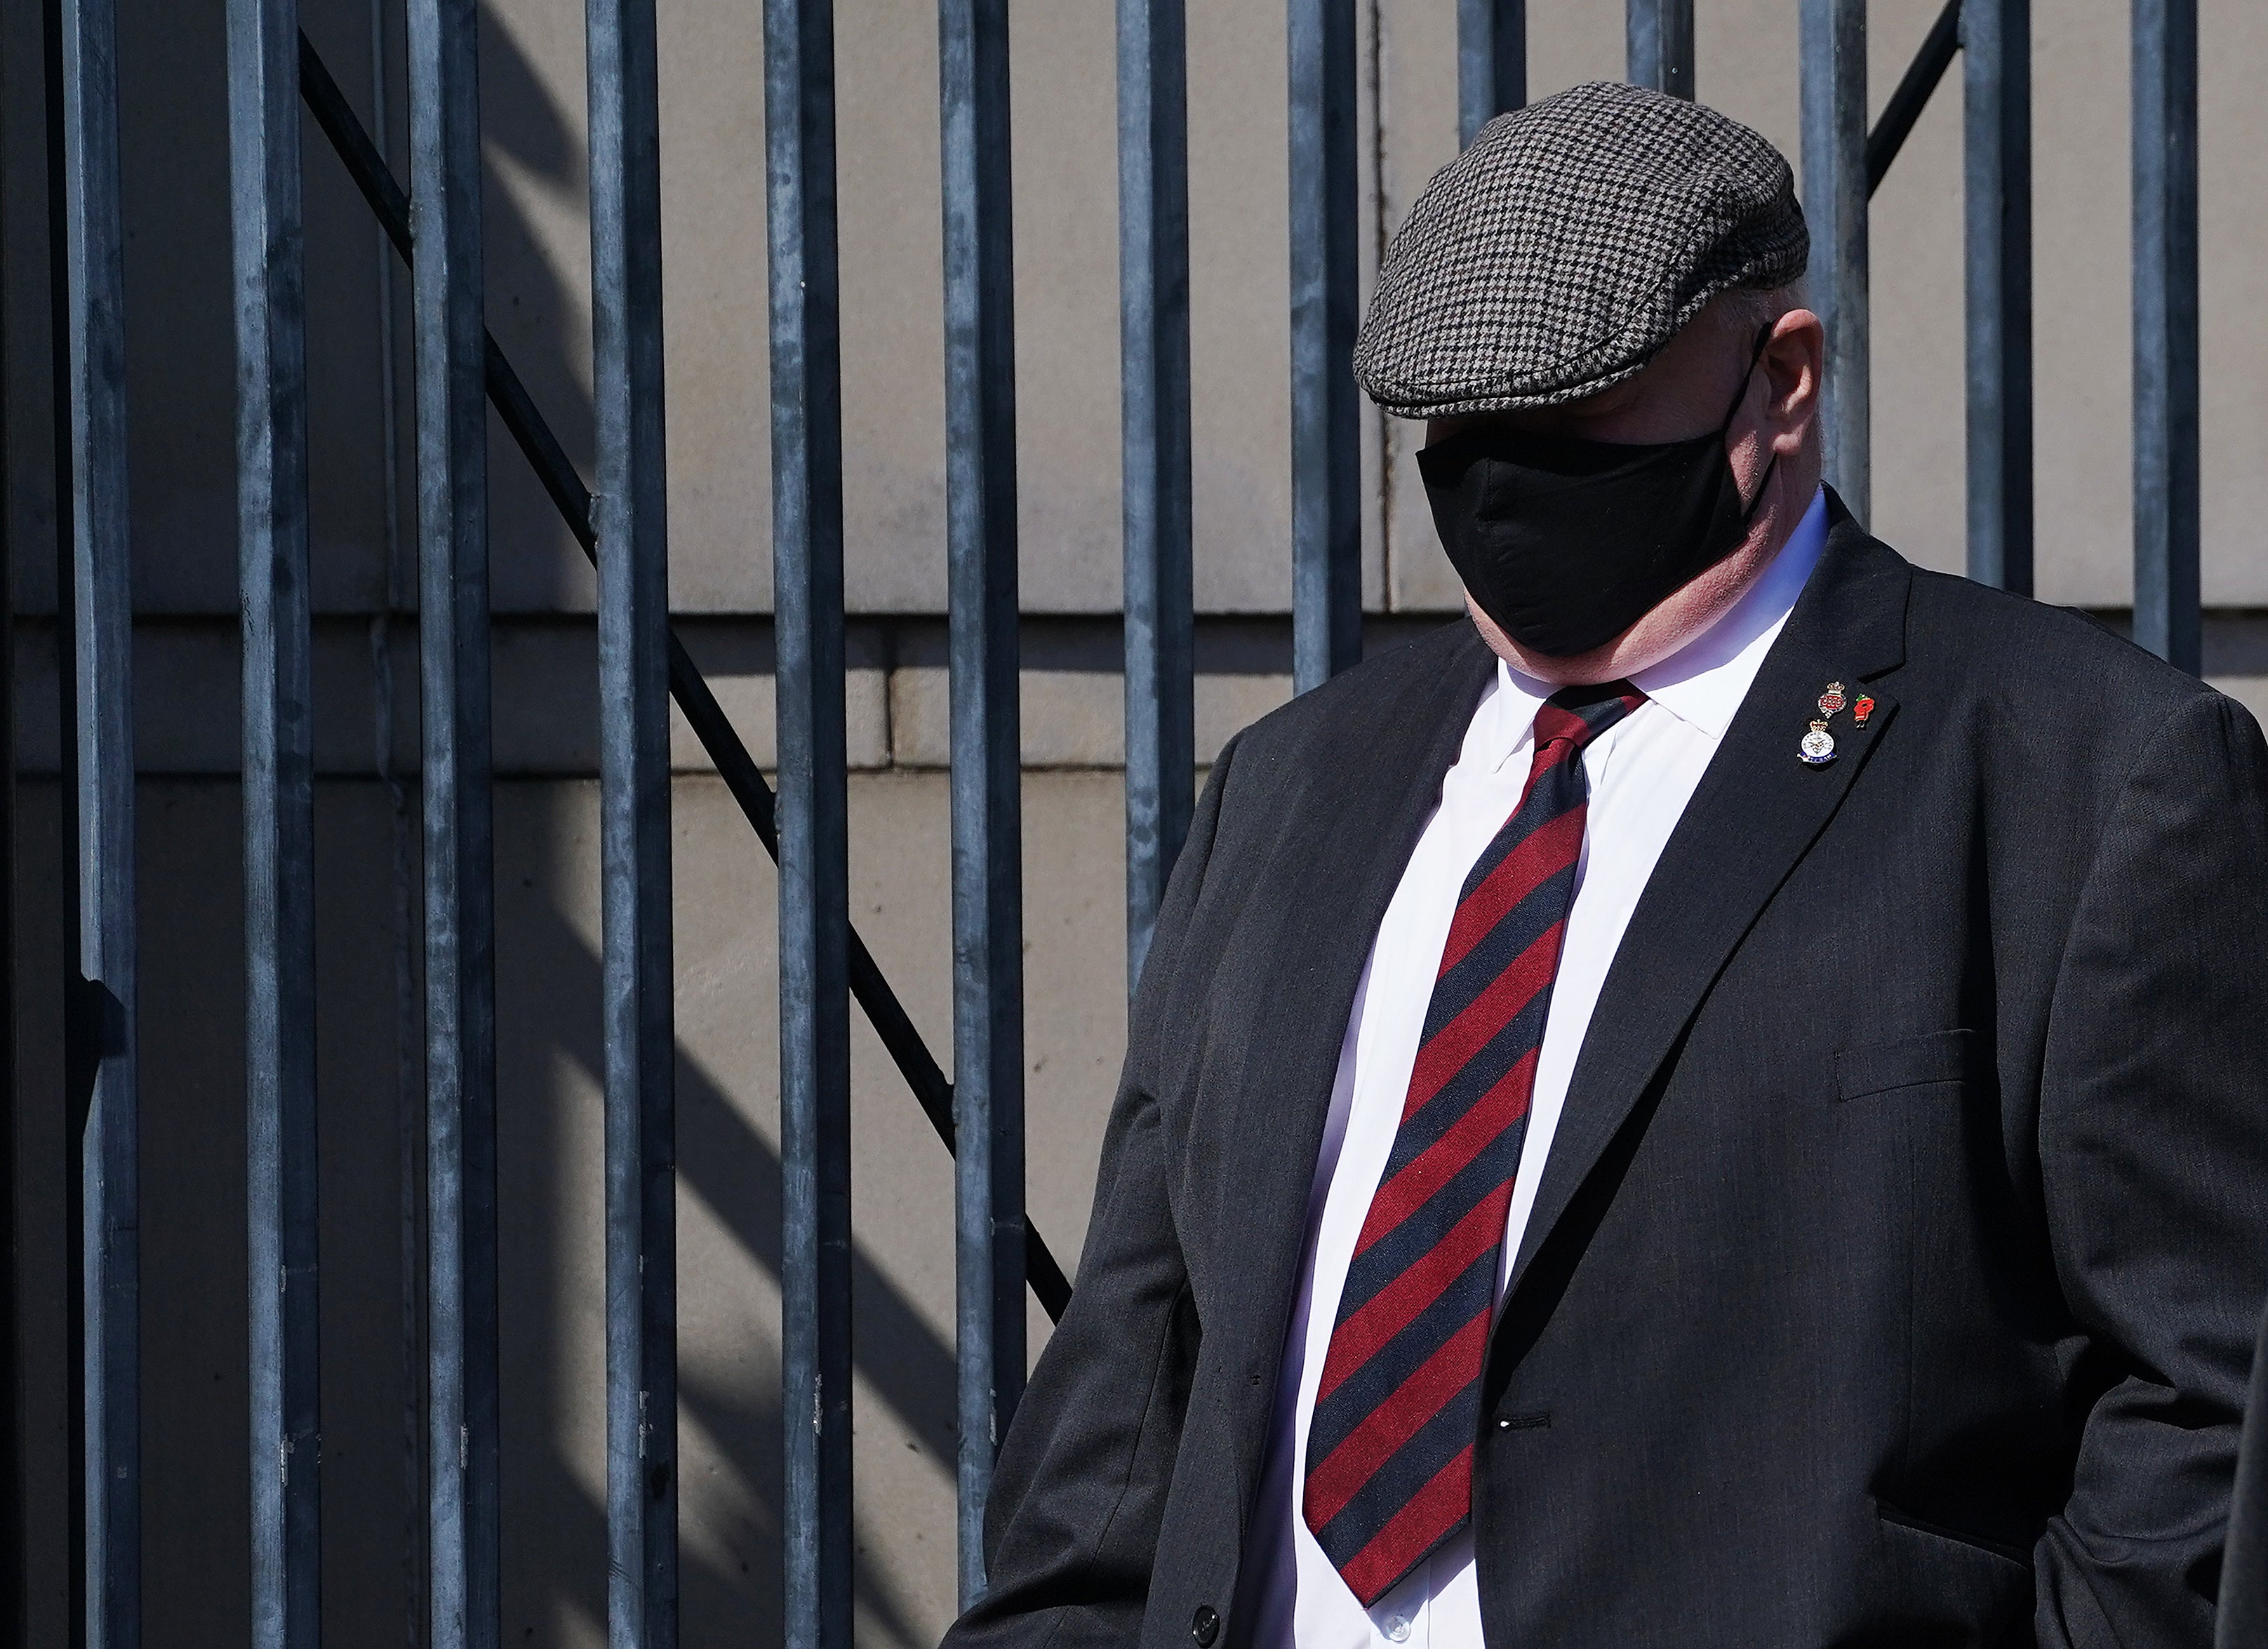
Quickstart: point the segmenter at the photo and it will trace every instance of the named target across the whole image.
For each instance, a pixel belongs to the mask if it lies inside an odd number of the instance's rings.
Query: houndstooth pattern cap
[[[1497,118],[1430,181],[1391,245],[1353,353],[1354,372],[1366,391],[1387,413],[1414,418],[1541,407],[1587,396],[1634,374],[1712,298],[1731,289],[1783,287],[1802,276],[1809,239],[1787,160],[1759,134],[1709,107],[1625,84],[1596,81]]]

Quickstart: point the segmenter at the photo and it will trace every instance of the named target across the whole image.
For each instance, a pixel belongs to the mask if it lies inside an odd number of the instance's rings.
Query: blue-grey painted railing
[[[957,1483],[960,1594],[965,1605],[983,1593],[983,1521],[996,1450],[1025,1384],[1023,1005],[1013,298],[1010,151],[1008,6],[1005,0],[940,0],[940,35],[953,867],[958,1412]]]
[[[54,577],[57,592],[58,828],[62,851],[57,869],[65,946],[61,979],[64,1044],[63,1111],[69,1151],[82,1137],[86,1101],[82,1073],[96,1046],[85,1036],[77,950],[78,820],[76,752],[78,716],[65,639],[72,635],[70,594],[77,537],[72,503],[79,440],[72,413],[70,247],[80,232],[70,218],[65,134],[63,0],[44,0],[41,9],[51,415],[52,495],[55,502]],[[66,1473],[70,1630],[74,1645],[85,1642],[85,1580],[90,1530],[85,1470],[86,1446],[84,1206],[82,1180],[75,1154],[66,1165],[64,1240],[69,1275],[63,1282],[70,1388],[65,1423],[71,1469]]]
[[[15,1417],[0,1429],[0,1631],[12,1631],[19,1643],[30,1638],[26,1609],[29,1562],[23,1557],[29,1497],[24,1493],[22,1306],[26,1292],[11,1243],[9,1263],[0,1266],[0,1414]],[[18,1036],[16,925],[17,725],[14,714],[0,718],[0,1047],[16,1049]],[[20,1093],[13,1058],[0,1063],[0,1112],[10,1121],[0,1128],[0,1230],[16,1233],[21,1204],[18,1176],[19,1155],[15,1125]],[[11,512],[0,509],[0,679],[12,684],[16,682],[14,581],[18,545],[11,528]],[[15,472],[9,460],[11,424],[5,394],[0,394],[0,498],[14,497]],[[9,307],[0,292],[0,383],[5,383]]]
[[[70,1239],[78,1276],[69,1310],[80,1398],[71,1418],[79,1469],[73,1492],[83,1549],[72,1576],[72,1635],[92,1649],[137,1649],[141,1628],[136,949],[130,548],[127,464],[126,349],[114,0],[55,0],[47,18],[52,231],[60,256],[55,269],[59,536],[59,632],[68,639],[61,688],[70,953],[65,990],[67,1123],[78,1155],[68,1196]]]
[[[413,283],[423,757],[428,1236],[429,1601],[433,1649],[497,1649],[500,1631],[496,1111],[488,541],[477,15],[475,0],[409,0],[408,26]]]
[[[594,502],[481,320],[476,16],[469,0],[409,0],[412,194],[406,196],[303,37],[294,86],[292,0],[229,0],[244,578],[255,1642],[278,1649],[315,1642],[319,1558],[305,374],[294,96],[302,97],[414,276],[423,623],[432,1638],[439,1649],[495,1649],[498,1635],[494,1056],[484,397],[599,568],[608,1119],[610,1639],[653,1649],[676,1639],[667,688],[781,872],[786,1636],[794,1649],[848,1649],[851,1625],[849,1003],[855,997],[959,1164],[961,1520],[963,1596],[983,1587],[980,1520],[999,1432],[1021,1385],[1022,1293],[1059,1318],[1069,1285],[1023,1215],[1011,225],[1004,0],[941,0],[954,694],[957,1088],[947,1082],[849,922],[832,17],[827,0],[766,0],[780,796],[768,786],[666,622],[657,85],[652,0],[589,0],[595,380],[600,486]],[[64,825],[76,940],[66,1062],[83,1171],[72,1182],[75,1587],[85,1642],[131,1649],[139,1638],[133,1011],[135,1000],[122,236],[109,0],[53,0],[48,11],[64,694]],[[1193,767],[1185,36],[1181,0],[1119,0],[1130,977],[1183,833]],[[2030,541],[2029,24],[2025,0],[1952,0],[1867,135],[1855,0],[1806,0],[1807,140],[1815,219],[1831,219],[1821,302],[1864,315],[1864,207],[1959,48],[1967,50],[1972,567],[2028,587]],[[1359,294],[1351,0],[1291,0],[1295,681],[1304,689],[1360,652],[1359,414],[1348,363]],[[2195,668],[2198,652],[2194,0],[2135,0],[2137,634]],[[1460,0],[1459,126],[1465,136],[1526,94],[1522,0]],[[1632,76],[1691,94],[1691,9],[1685,0],[1628,0]],[[1838,328],[1837,378],[1864,371],[1863,328]]]
[[[1956,55],[1964,58],[1968,569],[1972,578],[2020,593],[2031,593],[2033,532],[2029,0],[1948,0],[1863,144],[1863,192],[1848,185],[1850,127],[1864,109],[1864,7],[1842,0],[1807,0],[1804,86],[1807,177],[1826,166],[1812,158],[1823,146],[1837,161],[1833,225],[1813,193],[1813,298],[1830,327],[1829,476],[1864,519],[1871,494],[1871,442],[1866,404],[1871,390],[1867,297],[1866,210]],[[1860,319],[1856,346],[1835,318],[1854,306]],[[1832,82],[1845,72],[1858,83],[1837,92]],[[1852,453],[1864,454],[1854,476]]]
[[[1964,188],[1966,232],[1968,571],[1977,580],[2028,595],[2032,591],[2034,529],[2029,0],[1966,0],[1960,23],[1964,63]]]
[[[2198,168],[2197,126],[2198,40],[2196,0],[2134,0],[2132,14],[2132,127],[2134,385],[2133,443],[2135,532],[2134,633],[2136,641],[2183,668],[2196,673],[2201,666]]]
[[[806,6],[798,14],[774,12],[767,26],[795,26],[801,53],[776,49],[767,70],[801,88],[769,102],[804,136],[773,134],[774,180],[787,182],[791,206],[773,213],[771,231],[784,245],[772,261],[775,280],[803,294],[773,336],[792,367],[774,367],[775,410],[798,457],[776,458],[776,553],[788,556],[790,576],[778,579],[782,776],[798,788],[778,802],[696,667],[673,634],[668,647],[669,691],[762,847],[782,864],[784,1042],[784,1394],[791,1415],[817,1414],[817,1426],[790,1420],[786,1561],[791,1635],[798,1641],[845,1641],[850,1622],[849,1286],[847,1026],[819,1014],[839,993],[845,952],[849,988],[948,1151],[954,1148],[954,1091],[852,925],[825,920],[827,899],[843,910],[839,409],[836,387],[832,163],[828,26],[823,10]],[[492,335],[484,339],[488,400],[586,555],[597,560],[592,497]],[[412,256],[409,202],[328,70],[302,36],[300,83],[307,107],[398,254]],[[1027,1221],[1025,1259],[1032,1294],[1052,1320],[1061,1319],[1071,1288],[1051,1251]],[[806,848],[788,841],[804,808],[818,815]],[[833,780],[805,784],[798,775],[831,770]],[[833,732],[799,731],[830,714]]]
[[[1800,27],[1802,174],[1805,211],[1810,231],[1809,298],[1827,330],[1823,412],[1825,476],[1861,522],[1871,517],[1870,362],[1866,0],[1802,0]]]
[[[1625,0],[1627,71],[1631,83],[1689,99],[1695,98],[1695,43],[1693,0]]]
[[[229,0],[230,122],[238,389],[237,445],[242,664],[252,1607],[254,1649],[314,1649],[320,1634],[320,1439],[313,738],[309,585],[306,398],[297,0]]]
[[[610,1649],[674,1649],[678,1623],[677,1322],[668,644],[659,84],[655,0],[588,0],[586,14],[595,432],[598,465],[592,513],[598,576],[605,1121],[608,1605]]]
[[[850,1010],[851,934],[848,913],[842,479],[832,0],[765,0],[765,23],[778,816],[781,1108],[784,1228],[782,1272],[785,1623],[788,1649],[850,1649],[852,1637]],[[952,1101],[931,1064],[932,1120]]]
[[[1484,124],[1496,114],[1522,107],[1526,100],[1527,73],[1526,0],[1458,0],[1458,103],[1460,146],[1469,145]]]
[[[1359,398],[1349,365],[1358,323],[1357,33],[1354,0],[1288,0],[1293,682],[1304,693],[1359,659],[1361,652],[1361,484]]]
[[[1182,0],[1117,0],[1117,47],[1122,395],[1128,968],[1130,990],[1138,980],[1172,867],[1186,836],[1194,802],[1195,726],[1185,12]]]

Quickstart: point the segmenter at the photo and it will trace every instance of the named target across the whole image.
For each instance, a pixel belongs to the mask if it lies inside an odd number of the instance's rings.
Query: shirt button
[[[1219,1618],[1215,1609],[1208,1605],[1200,1605],[1194,1612],[1189,1635],[1200,1649],[1211,1649],[1219,1634]]]
[[[1397,1644],[1405,1642],[1410,1635],[1410,1623],[1407,1617],[1396,1614],[1388,1616],[1383,1624],[1385,1636],[1391,1641]]]

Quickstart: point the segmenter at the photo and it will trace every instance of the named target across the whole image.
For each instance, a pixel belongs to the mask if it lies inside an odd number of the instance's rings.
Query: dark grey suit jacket
[[[1837,510],[1825,554],[1665,850],[1629,927],[1593,1017],[1484,1371],[1473,1529],[1485,1634],[1500,1649],[1803,1649],[2014,1644],[2198,1649],[2208,1644],[2242,1407],[2268,1270],[2268,750],[2244,710],[2080,617],[1911,567]],[[1335,1063],[1365,955],[1494,661],[1462,623],[1369,661],[1241,734],[1211,775],[1142,980],[1074,1297],[1005,1441],[989,1520],[990,1594],[947,1638],[954,1649],[1236,1649],[1250,1623],[1238,1585]],[[1830,679],[1871,694],[1878,708],[1823,769],[1800,763],[1795,747]]]

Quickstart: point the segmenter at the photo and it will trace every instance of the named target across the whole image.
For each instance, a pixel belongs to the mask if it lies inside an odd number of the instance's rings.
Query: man
[[[1693,104],[1600,84],[1501,118],[1432,182],[1392,247],[1357,351],[1358,374],[1389,413],[1430,420],[1421,470],[1472,620],[1368,661],[1233,740],[1213,769],[1142,980],[1075,1295],[1005,1440],[989,1522],[990,1589],[952,1645],[1300,1649],[2012,1645],[2206,1649],[2254,1328],[2268,1288],[2268,749],[2242,708],[2078,617],[1908,565],[1819,488],[1822,326],[1793,293],[1808,246],[1786,162],[1754,133]]]

